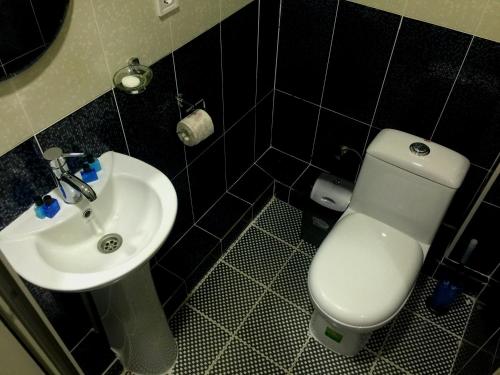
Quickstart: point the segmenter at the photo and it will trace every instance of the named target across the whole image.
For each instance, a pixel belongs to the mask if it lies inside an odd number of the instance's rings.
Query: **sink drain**
[[[119,249],[122,244],[123,241],[121,236],[120,235],[115,233],[111,233],[104,236],[100,239],[97,245],[98,250],[101,252],[106,254],[111,253]]]

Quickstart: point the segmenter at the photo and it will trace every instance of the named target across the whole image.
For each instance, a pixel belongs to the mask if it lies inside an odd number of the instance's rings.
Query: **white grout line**
[[[280,89],[276,89],[276,91],[283,94],[294,98],[298,100],[300,100],[307,103],[319,108],[320,108],[320,105],[311,101],[302,98]]]
[[[311,340],[315,340],[309,335],[309,331],[306,339],[301,348],[297,354],[287,372],[288,375],[292,375],[293,373],[293,369],[297,364],[300,358]]]
[[[85,340],[94,330],[95,329],[91,328],[89,330],[76,344],[69,350],[71,353]]]
[[[389,71],[394,53],[397,43],[399,35],[404,18],[404,16],[400,16],[400,21],[396,33],[392,47],[384,74],[383,80],[382,81],[377,99],[373,113],[370,123],[370,128],[361,154],[364,154],[368,144],[368,140],[373,126],[378,109],[379,105],[381,99],[385,84]]]
[[[199,229],[213,237],[214,237],[218,240],[221,241],[222,239],[217,236],[209,231],[205,229],[197,224],[196,224],[193,226]]]
[[[294,253],[292,251],[287,259],[274,276],[270,282],[268,286],[265,287],[263,293],[259,298],[254,304],[234,332],[234,333],[220,352],[208,368],[204,374],[209,374],[209,373],[215,364],[220,358],[230,344],[235,338],[239,331],[246,322],[247,320],[259,305],[267,293],[271,292],[270,287],[276,280],[280,274],[286,266],[290,260]],[[261,353],[264,357],[280,368],[287,371],[275,362],[275,361]],[[256,349],[259,353],[261,352]]]
[[[119,361],[120,360],[116,357],[108,366],[102,373],[101,375],[106,375],[107,372],[113,367],[115,363]]]
[[[312,147],[309,159],[312,160],[314,153],[316,142],[317,135],[321,113],[321,109],[323,102],[324,94],[326,86],[330,64],[331,55],[333,48],[333,44],[336,27],[338,14],[340,5],[340,1],[338,1],[336,6],[333,26],[331,34],[329,48],[325,70],[324,78],[321,93],[318,113],[317,118],[314,134]]]
[[[277,76],[278,62],[279,51],[280,31],[281,27],[282,7],[282,0],[280,0],[278,19],[278,25],[276,45],[276,51],[274,71],[273,94],[272,102],[271,125],[270,133],[271,133],[270,141],[270,145],[272,145],[273,138],[274,118],[275,109],[276,89]]]
[[[454,90],[456,83],[457,82],[469,53],[469,51],[475,38],[476,37],[472,36],[463,58],[460,65],[453,82],[451,86],[440,113],[437,120],[431,135],[430,140],[432,141],[439,124],[446,108],[450,98]]]
[[[459,340],[461,339],[460,335],[458,335],[439,324],[435,322],[415,311],[410,309],[406,306],[401,309],[411,313],[419,318],[436,327],[455,337],[458,341]]]
[[[350,116],[346,115],[342,113],[321,105],[321,109],[323,109],[328,112],[331,112],[335,114],[353,121],[365,126],[370,127],[370,123],[368,123]]]
[[[460,371],[465,368],[473,359],[489,342],[499,331],[500,333],[500,327],[498,327],[488,338],[484,343],[484,344],[480,346],[472,356],[463,364],[461,369],[460,370],[457,374],[459,374],[463,371]],[[458,350],[454,360],[450,371],[449,374],[450,375],[452,374],[453,367],[455,364],[457,357],[458,359],[458,354]]]
[[[257,19],[257,31],[256,52],[256,56],[255,79],[255,95],[254,106],[256,109],[258,98],[258,93],[259,59],[260,37],[260,29],[261,7],[261,0],[258,0]],[[255,162],[256,156],[257,128],[257,116],[254,116],[254,129],[253,156],[252,160]]]
[[[229,195],[230,195],[238,199],[239,200],[248,204],[251,206],[253,206],[253,204],[238,196],[234,194],[229,191],[225,192]]]

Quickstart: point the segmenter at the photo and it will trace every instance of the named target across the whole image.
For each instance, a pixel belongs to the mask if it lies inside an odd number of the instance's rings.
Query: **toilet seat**
[[[408,297],[423,262],[423,249],[416,240],[392,227],[369,216],[354,212],[343,217],[324,240],[314,258],[309,271],[308,281],[310,294],[314,303],[322,313],[334,321],[346,326],[358,329],[373,329],[384,324],[398,312]]]

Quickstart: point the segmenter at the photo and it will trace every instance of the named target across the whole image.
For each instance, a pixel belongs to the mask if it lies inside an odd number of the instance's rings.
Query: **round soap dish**
[[[129,65],[119,70],[114,74],[113,81],[115,86],[122,91],[131,94],[138,94],[144,91],[150,82],[153,75],[152,70],[148,67],[140,64],[138,58],[131,58],[129,61]]]

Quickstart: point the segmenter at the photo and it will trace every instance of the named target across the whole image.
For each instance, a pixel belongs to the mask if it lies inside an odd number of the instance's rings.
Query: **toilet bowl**
[[[321,244],[310,266],[308,280],[309,293],[314,309],[310,322],[310,333],[322,344],[338,353],[348,356],[354,356],[363,348],[373,331],[382,327],[391,321],[403,307],[410,294],[438,227],[455,192],[461,184],[469,166],[468,160],[460,154],[436,144],[397,130],[387,129],[381,131],[368,147],[350,205]]]

